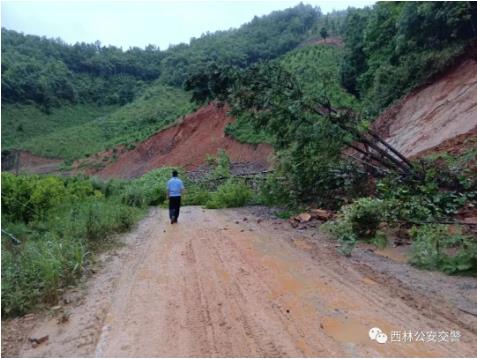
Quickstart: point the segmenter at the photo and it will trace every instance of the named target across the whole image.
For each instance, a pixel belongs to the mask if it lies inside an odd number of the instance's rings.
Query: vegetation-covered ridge
[[[300,4],[293,8],[258,17],[236,29],[203,34],[200,38],[192,38],[189,44],[180,44],[171,46],[165,51],[151,44],[144,49],[132,48],[125,51],[113,46],[103,46],[98,42],[93,44],[79,43],[70,46],[61,40],[21,34],[2,27],[2,100],[6,102],[18,102],[33,101],[47,110],[62,103],[92,102],[100,104],[125,104],[135,98],[150,81],[159,79],[170,85],[180,87],[189,74],[211,61],[217,61],[224,64],[245,67],[259,60],[271,59],[292,49],[307,37],[321,14],[318,8]]]
[[[151,84],[135,101],[120,107],[113,105],[97,106],[93,104],[66,104],[57,108],[53,108],[49,114],[40,111],[36,105],[7,104],[2,107],[3,124],[2,128],[3,150],[14,149],[21,149],[28,150],[35,154],[51,157],[62,158],[69,162],[113,147],[119,144],[132,145],[145,139],[194,109],[189,100],[190,96],[185,91],[159,83]]]
[[[192,109],[181,88],[184,81],[189,75],[200,70],[209,63],[217,62],[227,66],[245,67],[258,61],[272,59],[289,51],[317,32],[321,23],[325,21],[333,23],[332,32],[337,30],[339,24],[330,17],[322,15],[319,9],[305,4],[256,18],[237,29],[204,34],[198,38],[193,38],[189,44],[179,44],[163,50],[151,45],[144,49],[132,48],[125,50],[112,46],[104,46],[97,42],[93,44],[79,43],[70,46],[61,40],[21,34],[2,27],[2,113],[5,124],[2,128],[3,149],[25,149],[39,155],[59,157],[69,161],[80,158],[120,143],[131,145],[142,140]]]
[[[363,101],[363,107],[369,114],[374,115],[418,85],[450,66],[455,58],[462,54],[467,44],[477,37],[477,4],[473,2],[379,2],[373,8],[355,9],[348,12],[342,30],[346,50],[341,65],[341,80],[344,87]]]

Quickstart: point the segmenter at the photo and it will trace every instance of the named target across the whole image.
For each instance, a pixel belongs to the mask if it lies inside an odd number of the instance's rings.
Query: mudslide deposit
[[[134,149],[120,154],[118,160],[104,168],[97,174],[102,177],[130,178],[139,176],[155,168],[166,166],[180,166],[188,170],[193,170],[205,163],[208,155],[216,155],[219,149],[225,150],[233,163],[252,163],[256,166],[265,169],[270,165],[269,158],[272,153],[272,147],[267,144],[260,144],[256,146],[247,144],[243,144],[225,135],[224,130],[227,125],[232,122],[234,118],[228,117],[226,107],[219,107],[214,104],[209,104],[184,118],[179,124],[159,132],[140,144]]]

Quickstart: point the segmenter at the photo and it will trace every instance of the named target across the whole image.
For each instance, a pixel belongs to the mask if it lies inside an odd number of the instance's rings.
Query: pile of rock
[[[314,220],[327,221],[334,217],[334,213],[328,210],[320,209],[312,209],[302,213],[296,216],[290,218],[289,221],[292,227],[296,228],[303,224],[308,223]]]

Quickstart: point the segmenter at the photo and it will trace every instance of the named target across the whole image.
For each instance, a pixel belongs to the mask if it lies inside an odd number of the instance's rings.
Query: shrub
[[[34,183],[32,192],[30,202],[32,206],[35,210],[35,214],[39,216],[44,216],[48,210],[57,205],[65,198],[65,193],[66,193],[64,184],[62,180],[58,178],[54,177],[45,177],[40,179]]]
[[[360,238],[371,238],[375,236],[379,225],[382,219],[382,213],[383,203],[381,200],[372,198],[362,198],[357,200],[350,206],[344,206],[343,213],[345,217],[351,224],[353,232]]]
[[[323,227],[326,230],[342,244],[341,252],[346,255],[350,255],[353,248],[357,240],[369,240],[381,243],[383,242],[383,234],[379,232],[379,238],[376,238],[378,228],[383,218],[383,201],[378,199],[365,197],[357,200],[350,205],[343,206],[336,220],[328,223]]]
[[[196,184],[192,184],[188,185],[188,186],[186,194],[185,192],[183,204],[186,205],[206,205],[210,197],[209,191],[201,186]]]
[[[477,242],[475,236],[465,235],[461,233],[450,233],[448,225],[430,224],[432,225],[414,226],[409,233],[414,240],[411,247],[411,252],[410,263],[421,268],[430,269],[438,269],[450,274],[461,272],[477,274]]]
[[[39,302],[46,302],[53,303],[58,297],[60,288],[73,282],[82,271],[87,253],[86,247],[80,241],[72,238],[60,238],[51,233],[46,233],[38,240],[25,242],[16,252],[2,250],[2,312],[11,315],[22,314],[31,309]]]
[[[298,203],[296,197],[290,189],[291,186],[288,184],[287,179],[283,177],[277,173],[272,173],[267,176],[265,181],[261,185],[259,189],[261,199],[265,204],[270,205],[285,205],[293,207]]]
[[[23,221],[28,222],[33,218],[34,212],[30,203],[33,186],[33,181],[25,176],[16,176],[8,172],[4,172],[1,174],[2,182],[1,200],[2,204],[2,217],[11,221]]]
[[[214,209],[219,208],[240,207],[250,200],[252,196],[251,190],[246,186],[244,182],[239,180],[233,179],[229,179],[222,185],[217,188],[217,191],[212,193],[209,199],[206,204],[206,208]]]
[[[207,160],[214,168],[213,172],[210,176],[210,178],[217,178],[230,177],[230,160],[225,150],[221,149],[217,152],[216,158],[209,156]]]
[[[142,193],[143,187],[135,185],[127,186],[125,182],[109,182],[104,186],[83,177],[78,177],[63,179],[51,176],[14,176],[10,174],[2,174],[2,228],[20,240],[21,244],[15,244],[9,238],[2,238],[2,313],[10,315],[22,314],[32,309],[41,302],[55,302],[61,288],[73,282],[80,274],[88,253],[110,242],[110,234],[128,230],[144,211],[133,206],[138,203],[134,196],[130,196],[129,205],[121,202],[121,197],[116,194],[125,191],[118,189],[123,187],[131,191],[139,187],[140,198],[144,197]],[[108,193],[112,188],[107,199],[102,191]]]
[[[74,179],[76,180],[70,180],[66,182],[66,187],[69,194],[73,197],[72,200],[82,200],[90,196],[102,196],[102,193],[94,188],[91,181],[85,180],[80,180]]]
[[[121,195],[121,202],[126,205],[140,208],[145,206],[147,203],[146,194],[146,190],[143,186],[137,185],[131,185],[126,188]]]

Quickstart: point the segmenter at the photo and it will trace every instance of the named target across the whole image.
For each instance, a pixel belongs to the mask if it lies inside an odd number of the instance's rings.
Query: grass
[[[2,149],[18,148],[33,149],[37,152],[45,152],[45,150],[36,150],[34,146],[36,139],[51,135],[52,133],[78,127],[89,123],[116,110],[118,106],[98,106],[91,104],[66,105],[52,110],[50,114],[41,111],[37,106],[33,105],[6,104],[2,106]]]
[[[242,143],[254,144],[267,143],[272,143],[273,139],[271,135],[266,132],[262,130],[258,131],[253,127],[252,123],[248,120],[245,114],[238,117],[234,122],[227,125],[224,131],[225,133],[238,141]]]
[[[70,161],[81,158],[120,144],[132,145],[145,139],[157,131],[171,124],[178,118],[190,112],[194,109],[189,100],[189,94],[183,90],[156,83],[144,91],[143,95],[133,102],[122,107],[106,106],[100,107],[92,105],[69,105],[54,109],[51,114],[44,113],[32,105],[6,105],[2,107],[2,115],[4,122],[2,133],[3,149],[23,149],[39,155],[61,158]]]
[[[7,236],[2,235],[2,316],[20,315],[32,310],[45,303],[52,304],[56,302],[65,286],[75,283],[91,260],[92,254],[114,242],[111,234],[127,231],[146,213],[146,207],[129,205],[122,202],[119,193],[130,185],[126,182],[114,181],[110,183],[100,183],[95,180],[83,177],[69,178],[62,178],[51,176],[15,176],[9,173],[2,173],[2,227],[22,243],[16,244]]]

